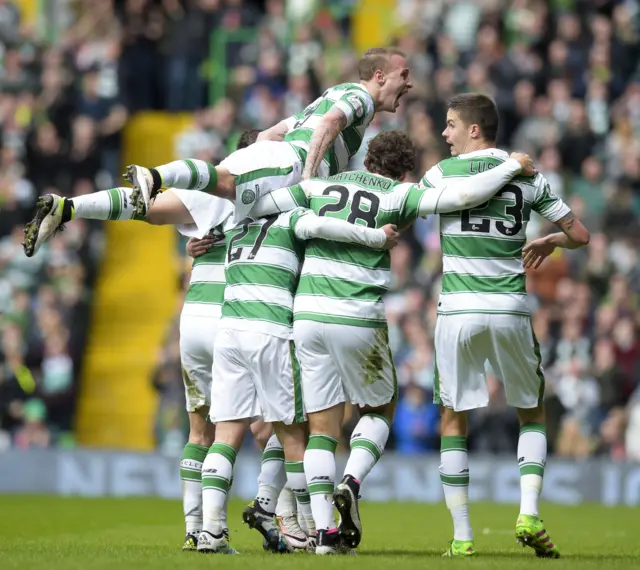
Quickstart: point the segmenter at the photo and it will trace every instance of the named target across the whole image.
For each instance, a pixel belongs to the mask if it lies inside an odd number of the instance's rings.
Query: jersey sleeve
[[[443,171],[440,165],[438,164],[427,171],[424,175],[418,185],[425,188],[434,188],[442,181],[443,177]]]
[[[289,226],[291,230],[295,232],[296,227],[300,218],[306,215],[313,214],[313,212],[307,208],[302,207],[298,207],[288,213],[289,215]]]
[[[566,203],[552,192],[549,184],[545,178],[539,174],[536,183],[535,198],[532,206],[532,210],[551,222],[556,222],[569,213],[570,209]]]
[[[251,213],[253,217],[257,218],[289,211],[295,208],[300,207],[305,208],[309,206],[309,202],[302,185],[307,183],[303,183],[288,187],[275,190],[261,197],[252,208]]]
[[[371,95],[363,91],[354,89],[347,92],[332,106],[341,110],[347,116],[347,127],[356,122],[368,124],[374,116],[374,104]]]
[[[397,224],[399,227],[404,228],[415,222],[420,215],[419,210],[421,199],[426,190],[417,184],[405,183],[396,187],[393,191],[405,193],[404,195],[398,216]]]
[[[372,248],[383,248],[386,242],[386,235],[383,229],[368,228],[360,225],[353,224],[338,219],[318,216],[309,209],[299,208],[290,213],[290,228],[299,240],[321,239],[339,242],[352,243]]]

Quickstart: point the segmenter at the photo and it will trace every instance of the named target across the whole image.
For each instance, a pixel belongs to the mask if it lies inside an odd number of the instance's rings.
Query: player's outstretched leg
[[[364,413],[353,431],[350,443],[351,452],[345,470],[344,475],[334,494],[335,505],[340,515],[339,531],[345,541],[350,547],[355,548],[360,544],[362,537],[362,526],[359,514],[358,500],[360,487],[365,478],[380,458],[384,450],[390,431],[389,420],[383,415],[371,413]]]
[[[243,511],[242,517],[244,522],[251,528],[257,530],[262,536],[264,541],[263,545],[265,549],[279,553],[289,552],[292,550],[284,539],[276,521],[275,514],[277,499],[285,483],[284,460],[284,450],[275,434],[270,437],[263,451],[261,469],[258,481],[258,492],[255,498]]]
[[[468,491],[469,487],[469,472],[467,448],[467,437],[460,435],[442,435],[441,440],[441,453],[440,476],[444,492],[446,505],[450,512],[454,523],[454,537],[443,557],[463,557],[475,555],[474,535],[470,524]],[[444,426],[454,424],[462,414],[457,414],[448,408],[442,408],[443,432],[447,433]],[[466,433],[466,421],[462,420],[465,429],[456,430]]]
[[[215,190],[217,184],[218,176],[216,169],[210,164],[204,161],[195,159],[177,160],[151,169],[136,165],[127,166],[124,177],[133,187],[132,202],[137,215],[144,216],[163,187],[170,187],[187,190],[195,190],[208,191]]]
[[[545,424],[541,422],[528,422],[521,425],[517,451],[520,473],[521,495],[520,513],[517,520],[515,533],[517,541],[524,546],[529,546],[535,550],[536,556],[548,558],[560,558],[559,548],[553,543],[542,522],[538,515],[538,501],[542,488],[547,449],[546,430]]]
[[[123,220],[142,219],[136,216],[131,201],[132,190],[128,188],[114,188],[75,197],[71,199],[61,197],[54,194],[48,194],[39,198],[36,204],[35,217],[25,226],[25,240],[23,245],[26,256],[31,257],[38,251],[40,247],[67,223],[78,218],[104,220]]]

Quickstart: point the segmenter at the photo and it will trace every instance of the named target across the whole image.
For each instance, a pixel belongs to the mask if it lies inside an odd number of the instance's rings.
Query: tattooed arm
[[[562,231],[537,239],[527,244],[523,249],[523,263],[525,268],[532,268],[537,269],[546,258],[558,247],[568,249],[576,249],[588,244],[590,239],[589,232],[570,210],[567,214],[555,222]]]
[[[304,170],[303,173],[303,180],[307,180],[315,176],[325,154],[336,139],[342,130],[346,128],[348,124],[348,118],[343,111],[338,108],[334,107],[326,113],[314,131],[310,143]]]
[[[589,232],[571,211],[555,223],[562,231],[546,236],[549,243],[557,247],[569,249],[575,249],[588,244],[590,239]]]

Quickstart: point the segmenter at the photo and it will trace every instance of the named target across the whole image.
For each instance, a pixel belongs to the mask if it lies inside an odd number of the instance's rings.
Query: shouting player
[[[215,167],[203,161],[193,160],[181,160],[150,169],[134,165],[127,168],[127,176],[134,189],[132,198],[137,215],[143,215],[162,187],[169,187],[200,190],[235,201],[237,221],[249,214],[255,200],[273,190],[292,185],[316,175],[327,176],[343,171],[347,166],[350,158],[358,152],[366,129],[377,111],[396,112],[401,98],[412,87],[406,58],[402,52],[394,48],[373,48],[364,53],[358,64],[360,82],[340,84],[327,90],[301,113],[284,120],[262,133],[257,144],[232,154]]]

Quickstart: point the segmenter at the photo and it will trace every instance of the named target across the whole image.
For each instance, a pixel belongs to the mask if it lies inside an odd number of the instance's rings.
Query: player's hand
[[[533,176],[536,172],[534,165],[533,160],[527,153],[512,152],[510,158],[517,159],[521,166],[521,174],[524,176]]]
[[[392,224],[387,224],[381,228],[384,232],[387,237],[385,244],[382,249],[388,250],[392,249],[398,245],[399,241],[400,235],[397,230],[397,226]]]
[[[551,244],[544,238],[539,238],[527,244],[523,249],[523,262],[525,269],[533,268],[537,269],[546,258],[553,253],[556,247],[555,245]]]
[[[213,245],[214,241],[210,236],[205,236],[203,239],[191,238],[188,241],[186,247],[186,251],[189,256],[193,258],[196,258],[208,252]]]

